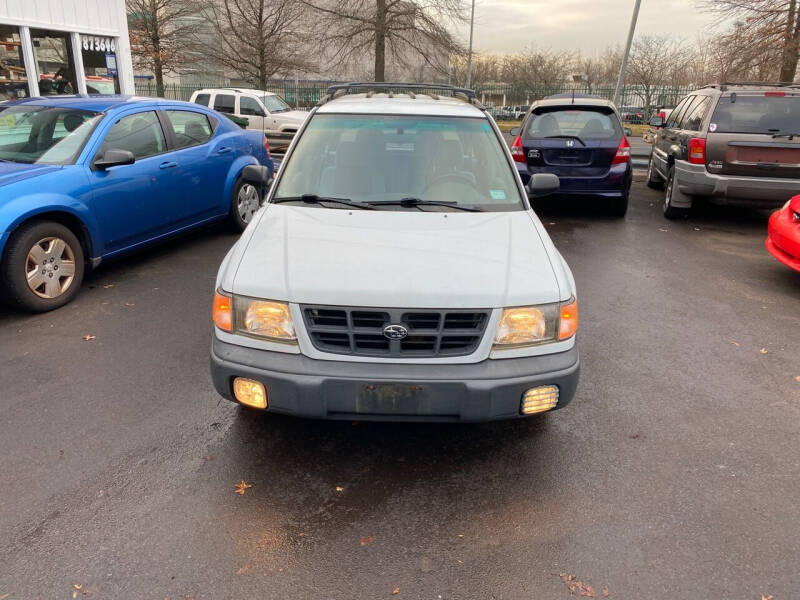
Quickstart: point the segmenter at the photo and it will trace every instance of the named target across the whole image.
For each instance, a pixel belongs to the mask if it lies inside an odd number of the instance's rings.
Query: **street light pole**
[[[635,29],[637,23],[641,0],[635,0],[635,5],[630,25],[624,54],[614,93],[614,103],[619,104],[619,96],[624,86],[628,60],[634,35]]]
[[[475,8],[475,0],[472,0],[471,10],[470,27],[469,43],[468,58],[467,73],[466,82],[466,88],[470,88],[471,86],[472,65],[473,43],[474,18]]]

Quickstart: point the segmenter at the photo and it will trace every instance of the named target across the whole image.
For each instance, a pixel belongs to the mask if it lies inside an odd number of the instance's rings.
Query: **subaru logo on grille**
[[[574,145],[574,140],[569,139],[565,141],[566,147],[573,147]]]
[[[408,331],[405,326],[399,325],[391,324],[384,327],[383,332],[384,337],[390,340],[401,340],[408,336]]]

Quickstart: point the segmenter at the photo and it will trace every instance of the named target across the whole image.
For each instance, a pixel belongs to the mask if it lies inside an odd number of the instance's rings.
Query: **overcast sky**
[[[475,48],[477,52],[514,52],[530,44],[557,49],[579,49],[585,54],[600,50],[609,45],[624,44],[635,0],[476,0]],[[643,0],[636,33],[667,33],[693,40],[712,23],[714,17],[696,9],[692,0]]]

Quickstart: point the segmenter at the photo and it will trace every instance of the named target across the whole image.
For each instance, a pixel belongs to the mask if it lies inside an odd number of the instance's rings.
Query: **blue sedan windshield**
[[[0,107],[0,160],[25,163],[54,164],[68,164],[74,162],[96,124],[103,117],[101,113],[78,109],[40,106],[27,104],[14,106]]]

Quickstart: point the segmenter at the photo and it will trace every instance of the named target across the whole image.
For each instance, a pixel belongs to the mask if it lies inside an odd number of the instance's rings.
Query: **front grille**
[[[375,309],[301,305],[305,325],[313,345],[320,351],[341,354],[382,357],[442,357],[467,355],[473,353],[481,342],[489,317],[489,310],[431,310]],[[389,324],[405,326],[408,336],[400,340],[387,339],[382,330]]]

